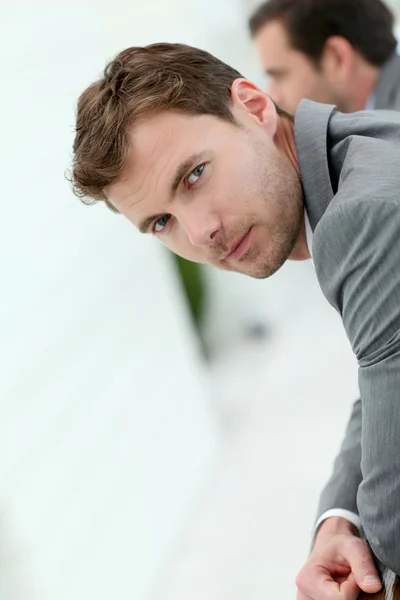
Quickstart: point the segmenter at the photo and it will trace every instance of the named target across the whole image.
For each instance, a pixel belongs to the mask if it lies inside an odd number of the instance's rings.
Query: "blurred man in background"
[[[379,0],[269,0],[258,8],[250,20],[250,30],[263,68],[270,80],[269,94],[279,106],[293,114],[302,98],[306,98],[319,102],[336,105],[342,112],[352,112],[365,109],[400,109],[400,58],[396,53],[397,43],[393,32],[394,18],[388,7]]]
[[[209,53],[180,44],[156,44],[146,47],[127,48],[106,67],[104,75],[82,94],[78,107],[72,179],[77,196],[102,201],[131,221],[141,232],[153,235],[172,251],[188,259],[263,279],[275,273],[288,259],[303,260],[313,258],[320,287],[330,303],[337,309],[359,364],[360,401],[355,404],[333,474],[320,499],[314,549],[298,579],[300,600],[355,600],[360,590],[372,593],[382,588],[370,549],[378,561],[387,591],[393,588],[400,575],[400,268],[400,112],[341,114],[331,106],[303,100],[294,117],[276,107],[266,93]],[[360,528],[369,544],[359,535]]]

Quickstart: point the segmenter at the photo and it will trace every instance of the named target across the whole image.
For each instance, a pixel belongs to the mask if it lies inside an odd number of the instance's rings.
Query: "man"
[[[321,102],[336,104],[341,111],[350,112],[367,108],[377,108],[400,109],[400,58],[395,51],[397,43],[393,32],[394,18],[387,6],[379,0],[268,0],[257,9],[250,20],[250,30],[264,69],[270,80],[270,95],[281,106],[294,112],[303,96]],[[356,517],[339,509],[333,509],[320,517],[318,524],[328,516],[339,515],[347,518],[356,525],[360,524]],[[330,487],[335,485],[334,479],[324,492],[329,494]],[[358,401],[353,410],[362,410]],[[337,477],[340,472],[340,463],[336,469]]]
[[[316,101],[335,105],[343,112],[352,112],[364,109],[400,109],[400,58],[396,53],[397,42],[393,33],[394,18],[389,9],[379,0],[269,0],[258,8],[250,20],[250,29],[262,65],[270,80],[269,94],[281,107],[293,113],[301,99],[306,98]]]
[[[143,233],[152,234],[174,252],[190,260],[260,278],[271,276],[289,259],[301,260],[313,258],[319,283],[328,301],[338,310],[359,363],[360,402],[356,403],[331,480],[321,497],[313,550],[298,579],[299,600],[355,599],[361,589],[372,594],[382,587],[373,560],[375,556],[388,593],[400,574],[400,234],[400,114],[364,112],[350,115],[339,114],[334,107],[303,100],[294,118],[278,108],[265,93],[233,69],[206,52],[183,45],[157,44],[143,48],[129,48],[118,55],[106,68],[103,77],[88,88],[79,98],[72,178],[75,193],[86,201],[100,200],[130,220]]]

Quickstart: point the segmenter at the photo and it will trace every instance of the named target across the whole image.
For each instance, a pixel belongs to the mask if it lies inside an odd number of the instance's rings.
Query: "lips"
[[[238,239],[231,247],[228,253],[225,255],[224,260],[237,260],[241,258],[247,251],[250,243],[249,240],[249,236],[251,228],[245,233],[245,235]]]

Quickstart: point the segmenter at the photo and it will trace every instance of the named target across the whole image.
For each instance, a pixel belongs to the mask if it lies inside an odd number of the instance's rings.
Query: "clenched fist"
[[[330,517],[323,522],[317,533],[313,549],[306,563],[296,579],[298,589],[297,600],[357,600],[361,591],[367,592],[366,598],[374,598],[368,595],[378,592],[382,586],[368,544],[360,538],[356,529],[349,521],[340,517]],[[375,596],[376,600],[380,596]]]

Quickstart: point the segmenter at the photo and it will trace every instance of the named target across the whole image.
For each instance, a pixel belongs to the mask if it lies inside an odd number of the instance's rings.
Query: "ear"
[[[231,96],[234,112],[238,111],[244,117],[254,119],[267,130],[272,138],[275,134],[278,122],[278,117],[274,103],[267,95],[267,94],[250,81],[242,78],[239,78],[234,81],[231,87]]]
[[[331,36],[326,42],[321,57],[321,69],[328,80],[334,84],[345,84],[352,76],[357,56],[357,52],[349,42],[348,40],[340,36]]]

